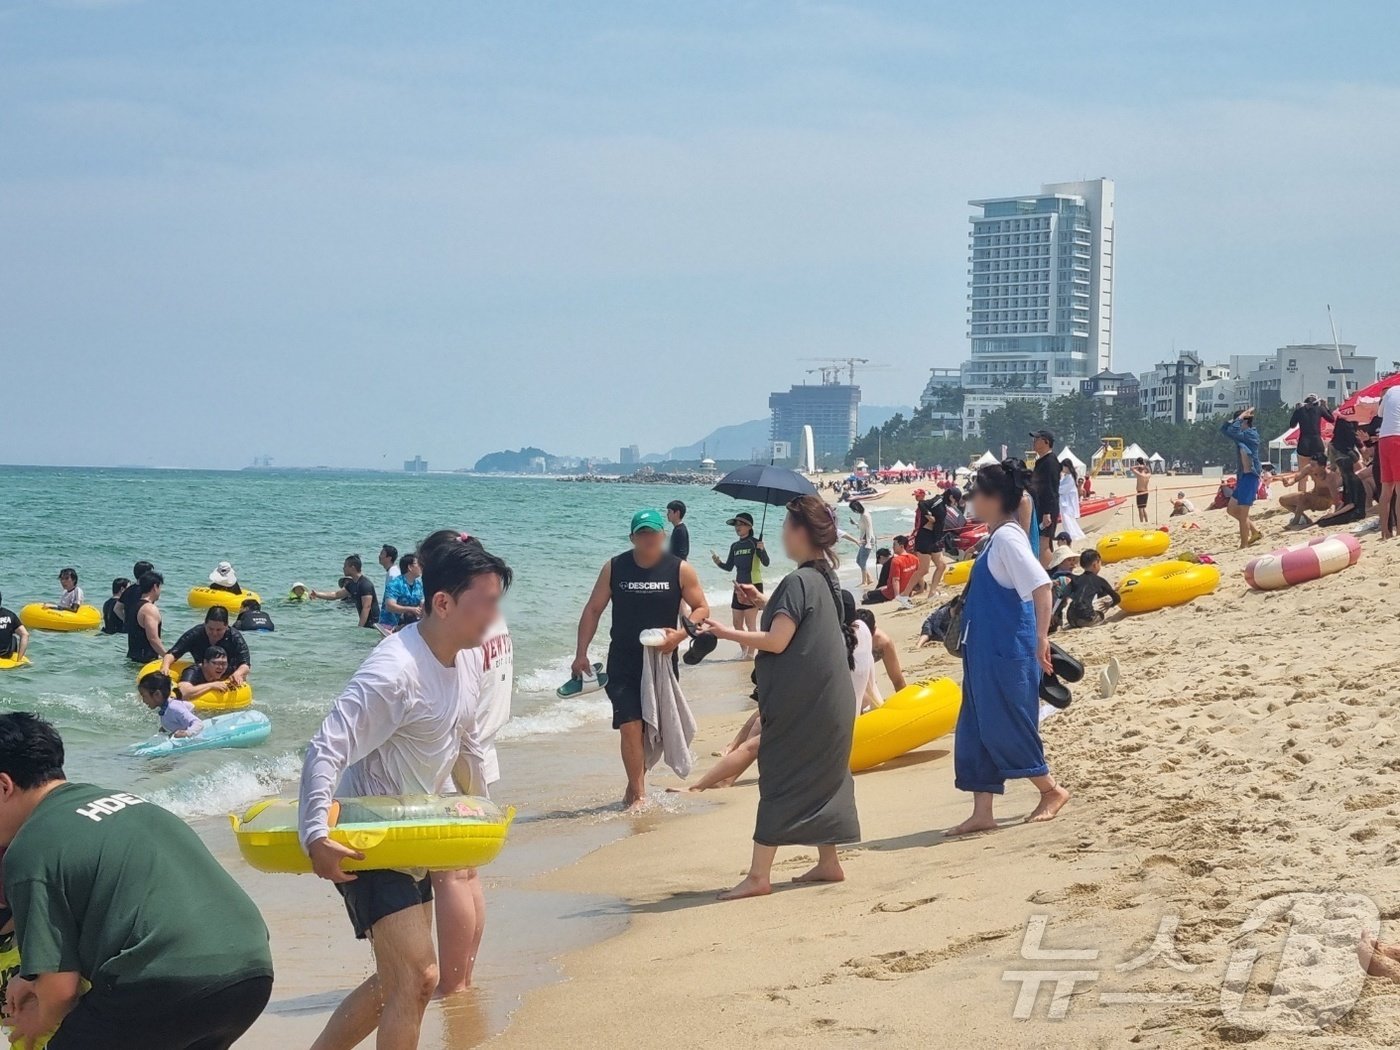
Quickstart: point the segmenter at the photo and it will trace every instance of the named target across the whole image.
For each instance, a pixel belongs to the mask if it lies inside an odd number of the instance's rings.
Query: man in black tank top
[[[658,510],[639,510],[633,517],[631,527],[632,549],[611,559],[602,569],[580,619],[573,675],[591,675],[592,663],[588,653],[604,611],[612,604],[612,623],[606,669],[608,676],[606,690],[613,707],[613,726],[620,731],[622,760],[628,780],[623,804],[631,809],[640,806],[646,799],[641,690],[644,657],[639,635],[644,629],[661,628],[669,632],[662,652],[674,653],[687,634],[678,627],[681,600],[691,607],[691,617],[698,622],[709,617],[709,608],[694,566],[666,552],[665,520]]]
[[[127,604],[124,618],[127,634],[128,659],[135,663],[144,664],[161,657],[165,654],[165,648],[160,641],[161,617],[157,604],[163,584],[163,577],[157,572],[149,571],[141,575],[136,586],[138,590],[138,599],[135,605]]]

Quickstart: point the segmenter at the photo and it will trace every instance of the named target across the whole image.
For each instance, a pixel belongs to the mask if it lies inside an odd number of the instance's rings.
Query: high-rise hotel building
[[[1078,391],[1082,381],[1112,366],[1114,183],[1108,179],[1043,185],[1039,194],[970,201],[981,213],[970,217],[969,320],[970,359],[961,366],[961,382],[966,391],[962,422],[964,435],[978,434],[981,416],[1013,399],[1047,400]]]

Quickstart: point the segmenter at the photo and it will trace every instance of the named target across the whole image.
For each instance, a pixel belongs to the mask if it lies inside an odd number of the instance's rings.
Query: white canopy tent
[[[898,459],[892,466],[885,469],[892,471],[905,471],[911,468]]]
[[[1057,458],[1062,461],[1068,460],[1074,466],[1076,473],[1082,476],[1086,468],[1086,464],[1076,456],[1070,447],[1066,445],[1064,449],[1062,449]]]
[[[989,450],[974,462],[973,467],[978,468],[985,466],[994,465],[1000,462]]]
[[[1141,446],[1134,442],[1126,447],[1123,452],[1122,457],[1126,465],[1131,465],[1135,463],[1137,459],[1147,459],[1148,455]]]
[[[1160,453],[1153,453],[1148,458],[1149,465],[1154,473],[1165,473],[1166,467],[1166,462]]]

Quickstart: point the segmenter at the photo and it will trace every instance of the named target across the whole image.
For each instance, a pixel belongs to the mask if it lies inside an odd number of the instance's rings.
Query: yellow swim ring
[[[190,607],[204,609],[219,606],[236,615],[241,612],[243,602],[249,599],[261,601],[260,596],[255,592],[245,589],[238,593],[223,591],[206,586],[197,586],[190,589],[187,598]]]
[[[21,960],[18,948],[12,942],[9,947],[0,952],[0,996],[4,992],[10,978],[19,973]],[[12,1050],[44,1050],[55,1032],[32,1039],[14,1035],[7,1022],[4,1027],[8,1036]],[[92,985],[83,978],[79,986],[80,994],[86,994]]]
[[[951,732],[956,723],[961,702],[961,689],[955,681],[942,679],[908,686],[894,695],[880,707],[859,716],[855,721],[850,766],[853,772],[874,767]]]
[[[19,615],[22,624],[29,629],[62,632],[93,630],[101,626],[102,618],[100,610],[90,605],[83,605],[74,610],[62,610],[35,603],[23,606]]]
[[[11,656],[0,657],[0,670],[6,670],[29,666],[30,662],[27,656]]]
[[[252,705],[254,699],[251,683],[246,683],[223,693],[211,692],[202,695],[192,702],[195,712],[201,715],[218,715],[245,709]],[[173,682],[178,682],[186,670],[193,666],[193,662],[189,660],[178,660],[172,666],[169,673]],[[146,674],[160,670],[161,661],[157,659],[142,666],[137,673],[137,684]]]
[[[1105,563],[1110,563],[1139,558],[1160,556],[1166,552],[1170,545],[1170,537],[1167,533],[1157,530],[1126,530],[1105,535],[1096,544],[1096,549]]]
[[[488,799],[476,797],[419,795],[396,797],[369,797],[338,799],[332,804],[330,838],[365,854],[363,861],[345,860],[343,870],[409,869],[450,870],[484,866],[496,857],[503,847],[516,811],[511,806],[503,810]],[[242,855],[251,866],[265,872],[309,873],[313,869],[298,837],[298,801],[293,799],[258,802],[241,816],[230,814],[230,821]]]
[[[972,568],[975,558],[954,563],[945,571],[941,584],[949,586],[960,586],[965,584],[969,581]]]
[[[1128,574],[1120,580],[1117,588],[1121,598],[1121,607],[1126,613],[1135,614],[1185,604],[1196,598],[1214,591],[1220,583],[1221,574],[1217,566],[1176,560],[1155,564]]]

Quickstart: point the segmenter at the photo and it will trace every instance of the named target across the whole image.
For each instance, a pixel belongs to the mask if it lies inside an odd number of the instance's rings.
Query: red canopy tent
[[[1400,383],[1400,372],[1385,377],[1349,397],[1333,410],[1334,415],[1340,415],[1362,425],[1370,422],[1375,416],[1380,399],[1385,390]],[[1296,448],[1299,428],[1293,427],[1274,443],[1274,447]],[[1324,441],[1331,442],[1332,424],[1323,419],[1321,429]]]

